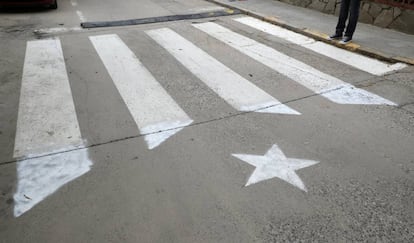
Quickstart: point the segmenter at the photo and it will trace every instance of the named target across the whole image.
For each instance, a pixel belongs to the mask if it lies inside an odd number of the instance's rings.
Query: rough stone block
[[[412,34],[414,34],[414,11],[408,10],[403,10],[401,14],[389,27],[404,32]]]
[[[374,23],[375,25],[386,28],[387,27],[392,23],[394,19],[393,16],[393,10],[391,9],[384,9],[380,14],[379,16],[375,18]]]
[[[326,3],[325,11],[323,12],[329,13],[331,14],[335,12],[336,2],[336,0],[329,0],[327,4]]]
[[[370,6],[369,13],[372,17],[376,18],[381,12],[383,8],[378,4],[370,3]]]
[[[361,10],[367,12],[368,13],[370,9],[370,4],[368,3],[362,3],[362,5]]]
[[[305,7],[309,6],[312,2],[312,0],[281,0],[279,1],[287,3],[298,6]]]
[[[313,1],[312,4],[309,5],[309,8],[321,11],[322,12],[324,12],[325,6],[326,8],[326,3],[321,1]]]
[[[365,23],[372,24],[374,20],[374,19],[369,13],[368,9],[364,8],[365,6],[361,9],[359,19],[359,21]]]
[[[394,19],[400,16],[402,12],[400,8],[395,8],[393,9],[394,13],[393,11],[394,15],[393,13],[394,16]]]
[[[337,2],[335,8],[335,15],[338,16],[339,16],[340,10],[340,2]]]

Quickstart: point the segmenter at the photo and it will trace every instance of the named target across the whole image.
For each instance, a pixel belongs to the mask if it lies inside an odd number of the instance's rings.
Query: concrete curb
[[[242,13],[249,16],[257,18],[264,21],[284,28],[306,36],[340,48],[355,52],[367,56],[372,57],[379,60],[391,63],[395,63],[400,62],[405,63],[410,65],[414,65],[414,59],[405,57],[391,56],[369,48],[361,46],[355,43],[350,43],[345,45],[341,44],[337,41],[333,41],[328,39],[330,35],[313,30],[305,28],[299,28],[286,23],[283,20],[252,11],[248,9],[232,6],[234,5],[224,3],[214,0],[205,0],[207,1],[227,8],[232,9],[238,10]]]

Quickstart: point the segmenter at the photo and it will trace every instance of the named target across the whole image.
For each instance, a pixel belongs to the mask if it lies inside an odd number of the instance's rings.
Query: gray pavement
[[[33,33],[35,29],[57,27],[48,20],[53,19],[47,12],[26,14],[5,14],[8,23],[1,21],[0,31],[26,25],[19,32],[2,32],[0,46],[3,54],[0,63],[0,242],[342,242],[355,241],[410,242],[414,241],[414,151],[414,70],[412,66],[381,76],[373,75],[234,21],[235,16],[124,27],[62,32],[40,36]],[[73,151],[65,150],[54,155],[49,149],[25,175],[19,166],[31,161],[33,154],[22,160],[16,160],[13,155],[17,132],[19,104],[27,41],[45,40],[55,38],[60,40],[79,128],[86,145]],[[122,95],[90,40],[89,36],[102,36],[116,34],[136,56],[172,98],[194,121],[151,151]],[[293,115],[238,111],[150,37],[145,31],[168,27],[242,77],[302,115]],[[348,84],[395,102],[396,106],[359,104],[349,105],[336,103],[195,28],[191,24],[212,22],[252,39]],[[36,169],[56,171],[53,165],[60,162],[46,160],[85,151],[92,165],[88,172],[66,183],[21,215],[14,215],[15,199],[21,181],[39,173]],[[156,3],[153,14],[188,13],[215,6],[204,1],[179,2],[159,1],[144,3],[146,12],[133,14],[134,1],[122,5],[108,1],[95,12],[92,7],[96,0],[85,0],[73,8],[68,1],[62,1],[58,14],[67,27],[73,27],[81,21],[75,11],[81,11],[86,19],[100,21],[105,9],[118,8],[112,20],[124,19],[122,13],[134,18],[151,16],[152,5]],[[262,158],[276,144],[291,162],[309,160],[319,163],[295,171],[307,190],[294,185],[294,180],[273,178],[245,187],[256,167],[232,154],[252,155]],[[40,195],[34,194],[23,195],[27,202]],[[275,171],[271,165],[265,172]],[[35,188],[38,182],[34,180],[32,184]],[[218,79],[222,84],[228,80]]]
[[[254,15],[269,19],[272,22],[290,27],[295,30],[308,32],[316,38],[320,37],[325,39],[334,32],[337,21],[337,16],[326,14],[310,9],[303,8],[272,0],[248,0],[244,1],[218,0],[208,0],[211,2],[215,2],[226,6],[238,8]],[[407,34],[390,29],[386,29],[363,23],[358,23],[353,42],[361,47],[361,49],[368,54],[378,55],[383,57],[397,60],[402,58],[410,63],[414,64],[414,35]],[[354,49],[354,47],[348,49]]]

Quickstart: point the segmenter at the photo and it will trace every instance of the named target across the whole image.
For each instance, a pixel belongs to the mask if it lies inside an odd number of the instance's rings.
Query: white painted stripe
[[[41,154],[53,150],[61,150],[62,148],[75,147],[83,145],[69,83],[60,42],[57,38],[53,40],[40,40],[27,42],[26,54],[23,72],[18,117],[14,153],[15,157],[27,156],[31,154]]]
[[[253,40],[231,31],[230,30],[212,22],[198,24],[193,24],[193,26],[201,30],[219,40],[224,42],[234,48],[248,56],[297,82],[318,94],[320,94],[334,102],[341,104],[381,104],[396,105],[396,104],[379,96],[358,88],[339,79],[319,71],[308,65]]]
[[[217,11],[226,10],[226,8],[218,6],[209,6],[211,7],[206,7],[194,8],[187,10],[187,12],[192,13],[200,13],[213,11]]]
[[[356,68],[374,75],[380,76],[396,71],[400,70],[408,66],[402,63],[388,64],[375,59],[371,58],[355,53],[318,41],[312,44],[302,46],[318,53],[336,60]]]
[[[296,111],[282,104],[277,100],[256,86],[233,71],[215,59],[199,48],[173,31],[167,28],[146,31],[146,33],[171,54],[182,64],[209,87],[234,108],[240,111],[253,111],[273,113],[294,114],[301,114]]]
[[[281,38],[298,45],[310,44],[315,42],[315,40],[297,33],[266,22],[250,17],[243,17],[234,19],[236,21],[244,24],[264,32],[277,37]]]
[[[76,12],[81,22],[86,22],[87,20],[84,16],[82,12],[78,10]]]
[[[150,149],[155,147],[174,134],[193,122],[188,116],[174,101],[143,65],[135,55],[122,41],[117,35],[103,35],[89,37],[115,84],[142,134],[144,135]]]
[[[82,149],[69,152],[43,157],[25,160],[17,163],[17,189],[14,195],[14,216],[18,217],[29,210],[48,196],[52,194],[65,184],[79,177],[89,171],[93,163],[88,159],[88,153],[86,149]]]
[[[82,31],[83,29],[80,27],[69,27],[71,28],[63,27],[56,27],[54,28],[46,28],[38,29],[34,30],[34,33],[39,34],[59,34],[63,33],[72,32]]]
[[[282,28],[252,17],[241,17],[234,20],[269,34],[288,41],[303,47],[351,66],[369,73],[380,76],[407,67],[407,65],[402,63],[389,64],[355,53],[315,40],[289,30]]]
[[[76,0],[72,0],[70,1],[72,6],[75,7],[78,5],[78,4]]]

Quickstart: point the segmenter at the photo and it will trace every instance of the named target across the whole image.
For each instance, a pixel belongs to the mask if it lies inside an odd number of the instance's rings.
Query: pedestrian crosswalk
[[[80,131],[64,59],[64,55],[59,38],[53,39],[28,41],[22,81],[14,157],[25,157],[84,145]],[[193,122],[192,118],[157,80],[154,74],[150,72],[118,34],[106,34],[104,35],[90,35],[89,40],[124,102],[146,142],[149,149],[155,148],[167,139]],[[215,93],[238,112],[256,112],[291,115],[300,115],[302,111],[296,110],[281,102],[263,89],[255,84],[254,80],[247,79],[221,62],[209,53],[170,28],[156,28],[142,32],[191,73]],[[242,35],[213,22],[191,24],[191,32],[203,33],[226,44],[228,48],[232,48],[263,65],[268,67],[317,94],[335,103],[341,104],[376,105],[397,105],[391,101],[372,93],[354,86],[257,41]],[[287,33],[287,38],[296,44],[305,46],[314,43],[307,38],[293,33]],[[248,18],[235,18],[234,21],[256,28],[261,26],[257,20]],[[283,36],[270,26],[260,29],[272,35]],[[376,62],[372,60],[374,67]]]
[[[57,37],[50,39],[27,41],[23,71],[14,148],[14,157],[20,159],[17,166],[18,185],[15,197],[15,217],[20,216],[66,183],[88,172],[93,164],[88,157],[88,145],[81,131],[77,114],[82,103],[75,103],[73,97],[74,90],[66,68],[64,41]],[[91,45],[91,55],[96,55],[97,65],[106,71],[108,78],[114,85],[126,108],[122,113],[129,111],[129,116],[133,118],[138,133],[142,135],[149,149],[154,149],[172,136],[193,123],[192,115],[174,96],[174,92],[168,87],[163,86],[157,78],[157,70],[148,68],[145,61],[141,61],[136,53],[136,47],[132,48],[123,39],[123,35],[111,34],[93,34],[85,38]],[[245,77],[224,63],[207,48],[178,33],[171,28],[154,28],[139,33],[146,36],[150,42],[172,58],[168,59],[175,66],[180,65],[192,75],[191,80],[202,83],[217,95],[214,99],[220,99],[239,112],[257,112],[300,117],[302,111],[278,100],[274,93],[259,86],[254,78]],[[215,23],[208,22],[189,25],[188,33],[202,34],[219,43],[225,43],[221,48],[230,51],[236,51],[262,66],[269,68],[285,77],[332,102],[339,104],[370,105],[396,105],[395,103],[377,95],[354,86],[257,41]],[[262,27],[263,23],[247,18],[236,18],[233,22],[244,24],[281,38],[285,37],[293,43],[312,50],[331,58],[341,51],[323,53],[318,51],[318,44],[308,38],[293,33],[279,32],[271,26]],[[371,69],[361,69],[374,75],[382,74],[374,70],[384,70],[388,72],[403,67],[403,64],[389,67],[370,59],[360,59],[364,62],[370,62]],[[348,57],[338,57],[338,61],[346,63]],[[73,55],[77,55],[77,51],[67,50]],[[76,67],[70,67],[71,72],[77,72]],[[182,85],[179,81],[174,85]],[[80,70],[78,76],[83,75]]]

